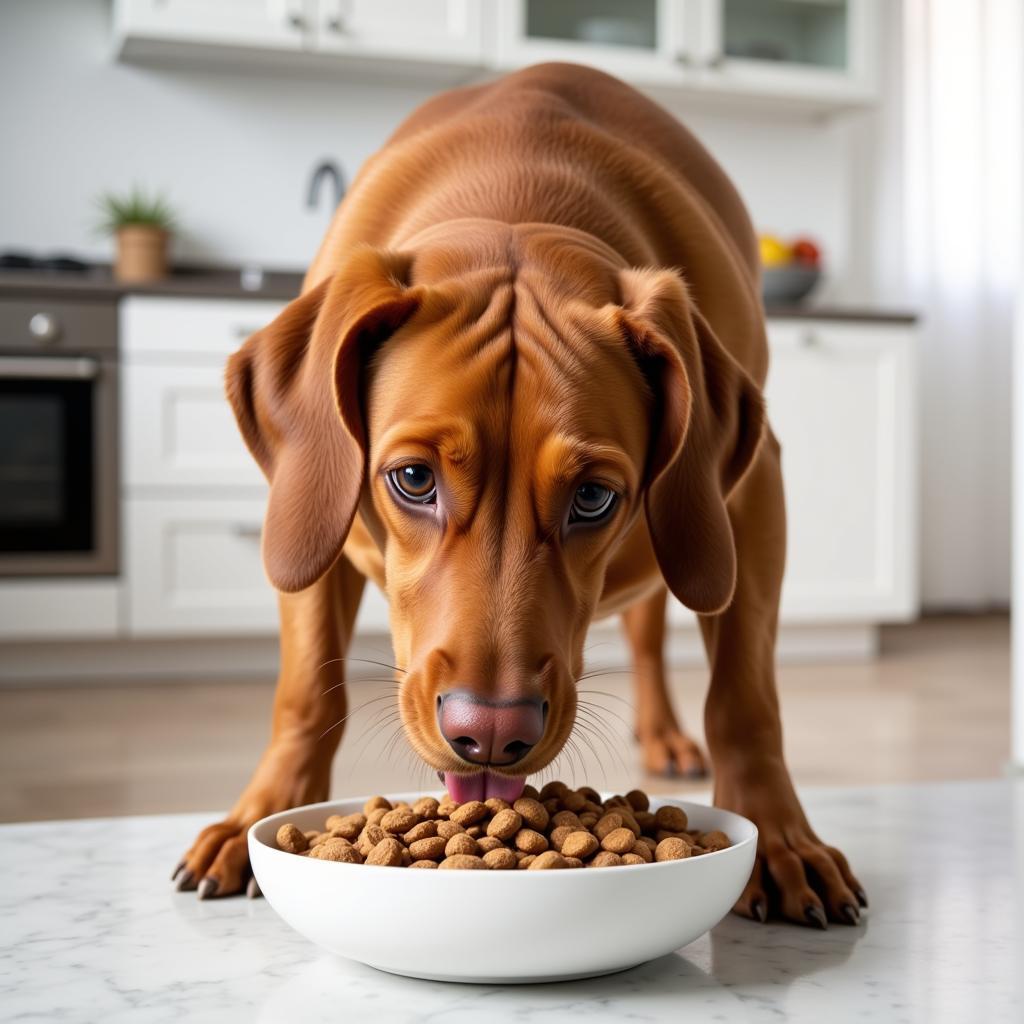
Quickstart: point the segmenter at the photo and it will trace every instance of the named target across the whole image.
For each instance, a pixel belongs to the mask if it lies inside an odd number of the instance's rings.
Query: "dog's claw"
[[[247,885],[246,892],[246,898],[253,899],[263,896],[259,885],[255,877],[251,877]]]
[[[825,915],[823,911],[820,907],[811,905],[805,908],[804,915],[809,924],[821,930],[827,930],[827,923]]]
[[[764,904],[760,899],[753,901],[750,908],[752,917],[761,923],[765,923],[767,919],[767,912]]]
[[[172,873],[170,881],[175,882],[185,866],[186,862],[185,860],[181,860]]]
[[[855,895],[861,908],[867,908],[869,904],[867,896],[863,889],[859,888],[855,890]]]
[[[218,880],[210,877],[203,877],[198,884],[198,898],[201,900],[209,899],[216,895],[219,884]]]
[[[178,892],[187,891],[191,891],[197,888],[195,877],[191,870],[186,868],[177,878],[175,887]]]
[[[851,925],[855,925],[859,924],[860,918],[859,910],[852,904],[844,904],[841,908],[841,915],[846,922]]]

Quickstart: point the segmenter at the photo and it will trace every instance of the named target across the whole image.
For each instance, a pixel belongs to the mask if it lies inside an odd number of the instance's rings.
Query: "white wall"
[[[258,262],[270,267],[303,268],[314,253],[329,216],[326,191],[319,211],[304,208],[310,168],[323,156],[339,160],[349,178],[403,117],[432,92],[432,87],[393,86],[214,70],[173,70],[117,64],[110,58],[109,5],[103,0],[0,0],[0,121],[4,156],[0,161],[0,249],[73,250],[93,258],[110,258],[109,242],[93,233],[96,194],[136,183],[165,190],[181,214],[177,258],[202,263]],[[807,232],[822,241],[830,277],[823,297],[905,305],[899,4],[886,2],[883,38],[883,100],[878,109],[826,119],[708,114],[681,100],[676,108],[734,178],[760,228],[784,235]],[[1001,508],[1008,468],[1003,444],[977,479],[978,495],[947,494],[942,513],[943,529],[928,529],[929,507],[925,506],[924,595],[925,603],[975,606],[1008,600],[1009,526],[1001,515],[978,541],[986,550],[950,583],[950,528],[978,521],[966,504]],[[927,487],[941,490],[948,451],[931,441],[927,422],[922,429]],[[993,437],[1008,438],[1007,409],[994,411]],[[988,410],[988,396],[977,395],[979,410]]]
[[[0,195],[18,199],[0,204],[0,247],[70,248],[97,258],[110,256],[109,242],[90,231],[97,217],[92,201],[101,190],[126,188],[135,182],[166,190],[180,212],[184,229],[177,256],[203,262],[259,261],[269,266],[302,267],[309,261],[327,222],[327,209],[310,213],[303,204],[309,172],[319,157],[338,159],[349,178],[406,114],[431,93],[433,86],[393,86],[214,70],[171,70],[114,63],[110,55],[109,4],[100,0],[5,0],[0,9],[0,117],[6,158],[0,162]],[[834,276],[841,277],[848,264],[849,224],[847,150],[849,135],[846,126],[788,120],[780,128],[766,118],[715,118],[683,111],[684,115],[735,178],[761,227],[783,233],[809,232],[822,239]]]

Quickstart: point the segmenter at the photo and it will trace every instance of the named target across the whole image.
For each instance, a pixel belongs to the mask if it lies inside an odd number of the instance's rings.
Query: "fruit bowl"
[[[766,305],[776,305],[784,303],[796,303],[802,300],[810,293],[821,277],[820,268],[795,264],[773,267],[767,267],[762,270],[762,296]]]
[[[729,848],[682,860],[632,866],[542,871],[427,871],[316,860],[277,850],[275,838],[279,826],[290,821],[303,830],[321,826],[327,816],[361,811],[365,796],[304,806],[264,818],[249,829],[248,842],[253,872],[267,901],[289,925],[315,943],[335,953],[392,973],[435,980],[482,983],[523,983],[591,977],[626,969],[683,947],[711,928],[731,909],[749,877],[754,860],[758,830],[749,820],[727,811],[668,798],[652,799],[651,810],[668,803],[685,809],[692,828],[724,831],[733,843]],[[423,793],[395,795],[411,802]]]

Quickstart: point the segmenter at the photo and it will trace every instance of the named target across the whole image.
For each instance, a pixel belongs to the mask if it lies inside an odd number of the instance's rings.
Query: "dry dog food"
[[[375,795],[366,802],[362,813],[329,816],[322,831],[302,831],[293,824],[282,825],[277,834],[277,845],[283,851],[316,859],[423,869],[533,870],[638,865],[693,857],[729,847],[730,841],[722,831],[703,832],[688,828],[687,816],[681,808],[666,805],[651,813],[648,795],[638,790],[604,800],[590,786],[573,790],[561,782],[548,782],[540,791],[529,785],[512,805],[499,798],[456,804],[452,800],[423,797],[411,804]]]

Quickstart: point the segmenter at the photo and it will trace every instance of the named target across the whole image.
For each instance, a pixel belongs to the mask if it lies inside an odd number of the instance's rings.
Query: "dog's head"
[[[403,253],[361,248],[340,270],[292,303],[272,324],[249,339],[228,365],[228,392],[244,438],[272,484],[262,546],[270,582],[283,591],[303,590],[327,571],[340,554],[357,511],[384,554],[395,656],[401,668],[400,706],[407,737],[418,755],[445,775],[452,796],[517,795],[524,777],[552,762],[572,731],[585,634],[600,599],[610,558],[628,537],[647,536],[672,593],[697,612],[716,613],[732,599],[736,555],[724,501],[753,457],[761,433],[762,403],[756,387],[711,333],[674,271],[629,269],[597,239],[568,229],[464,222],[418,236]]]

